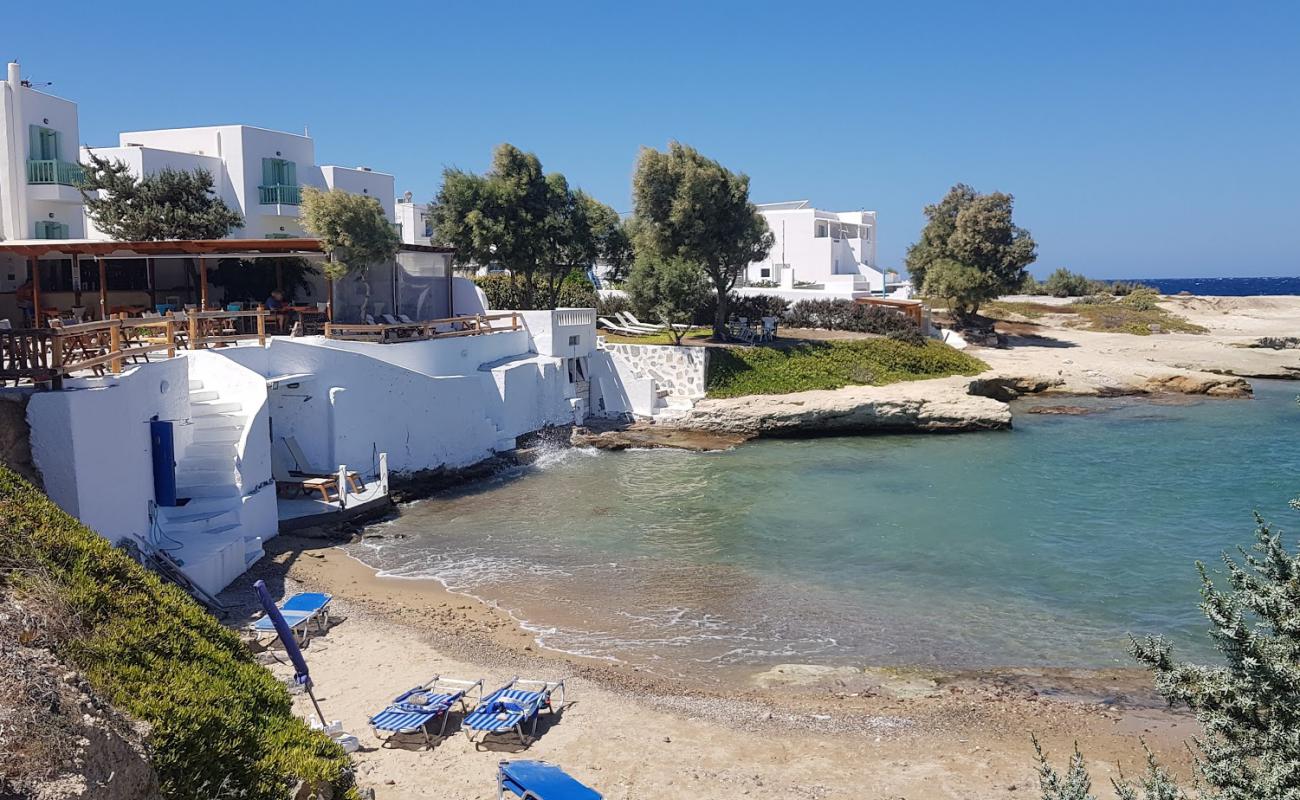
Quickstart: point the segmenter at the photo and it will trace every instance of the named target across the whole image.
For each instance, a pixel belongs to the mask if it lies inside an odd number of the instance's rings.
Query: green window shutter
[[[282,162],[284,166],[284,185],[293,186],[297,186],[296,173],[296,163],[291,161]]]
[[[56,160],[60,158],[62,153],[61,142],[61,132],[57,131],[51,131],[51,151],[48,158]]]
[[[275,185],[275,159],[267,158],[262,158],[263,170],[263,185],[268,186]]]
[[[29,154],[28,158],[31,160],[38,160],[42,158],[41,154],[42,148],[42,127],[35,125],[29,125]]]
[[[60,222],[57,227],[57,238],[62,239],[68,239],[69,237],[70,230],[68,225]]]

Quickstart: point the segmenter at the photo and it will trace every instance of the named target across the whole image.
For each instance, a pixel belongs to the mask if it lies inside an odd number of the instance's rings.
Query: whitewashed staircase
[[[158,508],[158,525],[162,541],[171,548],[180,545],[171,555],[181,561],[182,571],[202,588],[214,594],[263,555],[261,537],[241,534],[240,513],[242,501],[239,448],[248,420],[239,403],[223,400],[219,389],[206,387],[201,381],[191,380],[189,387],[190,413],[190,441],[176,457],[177,497],[190,499],[184,505]]]

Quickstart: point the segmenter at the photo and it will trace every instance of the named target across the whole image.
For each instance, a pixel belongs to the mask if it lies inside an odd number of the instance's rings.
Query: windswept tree
[[[637,259],[627,282],[627,290],[638,311],[647,314],[664,326],[679,346],[696,312],[707,302],[711,289],[710,280],[699,265],[678,257],[664,260],[648,255],[642,255]]]
[[[537,156],[505,143],[495,148],[491,168],[481,175],[454,168],[444,170],[442,187],[430,208],[435,240],[456,248],[458,262],[485,265],[496,263],[510,271],[512,285],[518,285],[525,308],[554,307],[564,279],[573,269],[589,269],[611,238],[611,219],[617,222],[617,214],[582,191],[571,188],[562,173],[545,173]]]
[[[366,278],[370,265],[394,258],[400,247],[400,239],[376,198],[337,190],[322,191],[313,187],[303,187],[300,210],[303,227],[318,239],[329,259],[324,268],[326,275],[335,281],[350,275],[360,280],[365,288],[361,314],[366,314],[370,296],[370,284]]]
[[[87,164],[83,164],[85,176],[80,188],[87,212],[97,228],[118,241],[149,241],[179,239],[220,239],[244,224],[242,217],[215,194],[213,176],[202,168],[191,171],[166,169],[141,177],[131,174],[129,166],[120,160],[112,161],[92,153]]]
[[[1015,225],[1012,218],[1014,201],[1011,195],[999,192],[981,194],[968,185],[956,184],[938,204],[925,206],[924,212],[928,220],[919,240],[909,248],[905,262],[913,284],[919,293],[949,299],[951,309],[959,318],[976,314],[982,302],[1017,290],[1026,278],[1025,268],[1036,259],[1036,244],[1028,231]]]
[[[612,281],[619,282],[626,280],[635,257],[629,225],[613,208],[588,197],[588,217],[596,251],[596,259],[607,266],[606,276]]]
[[[1197,796],[1203,800],[1293,800],[1300,796],[1300,556],[1287,551],[1279,534],[1260,520],[1252,550],[1240,549],[1241,560],[1225,555],[1226,587],[1216,583],[1203,564],[1197,563],[1202,585],[1202,611],[1211,623],[1211,636],[1222,657],[1221,665],[1207,666],[1176,662],[1170,644],[1157,636],[1132,641],[1132,654],[1153,673],[1157,690],[1172,704],[1184,705],[1194,712],[1203,734],[1197,741]],[[1056,772],[1039,749],[1040,786],[1044,800],[1091,800],[1090,783],[1082,755],[1076,751],[1064,776]],[[1189,797],[1148,752],[1148,767],[1138,786],[1116,783],[1116,793],[1125,800],[1182,800]]]
[[[749,180],[746,175],[734,173],[685,144],[671,142],[666,153],[643,147],[637,162],[633,179],[635,225],[633,233],[638,253],[665,260],[678,259],[698,265],[705,271],[718,298],[713,329],[716,337],[725,337],[728,314],[728,294],[748,264],[766,258],[774,239],[764,219],[749,198]]]

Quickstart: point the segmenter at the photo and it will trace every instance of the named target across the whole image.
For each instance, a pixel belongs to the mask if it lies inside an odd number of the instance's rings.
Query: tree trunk
[[[717,301],[715,313],[714,328],[714,338],[720,341],[727,341],[727,325],[729,300],[727,291],[721,287],[721,284],[715,284],[717,291]]]

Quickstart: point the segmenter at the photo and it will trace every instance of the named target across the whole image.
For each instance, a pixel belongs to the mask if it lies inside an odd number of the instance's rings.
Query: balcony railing
[[[80,164],[56,160],[27,160],[27,179],[29,184],[57,184],[71,186],[77,186],[84,181],[84,171]]]
[[[259,186],[260,204],[265,205],[277,204],[284,205],[300,205],[301,189],[298,185],[271,185],[269,186]]]

